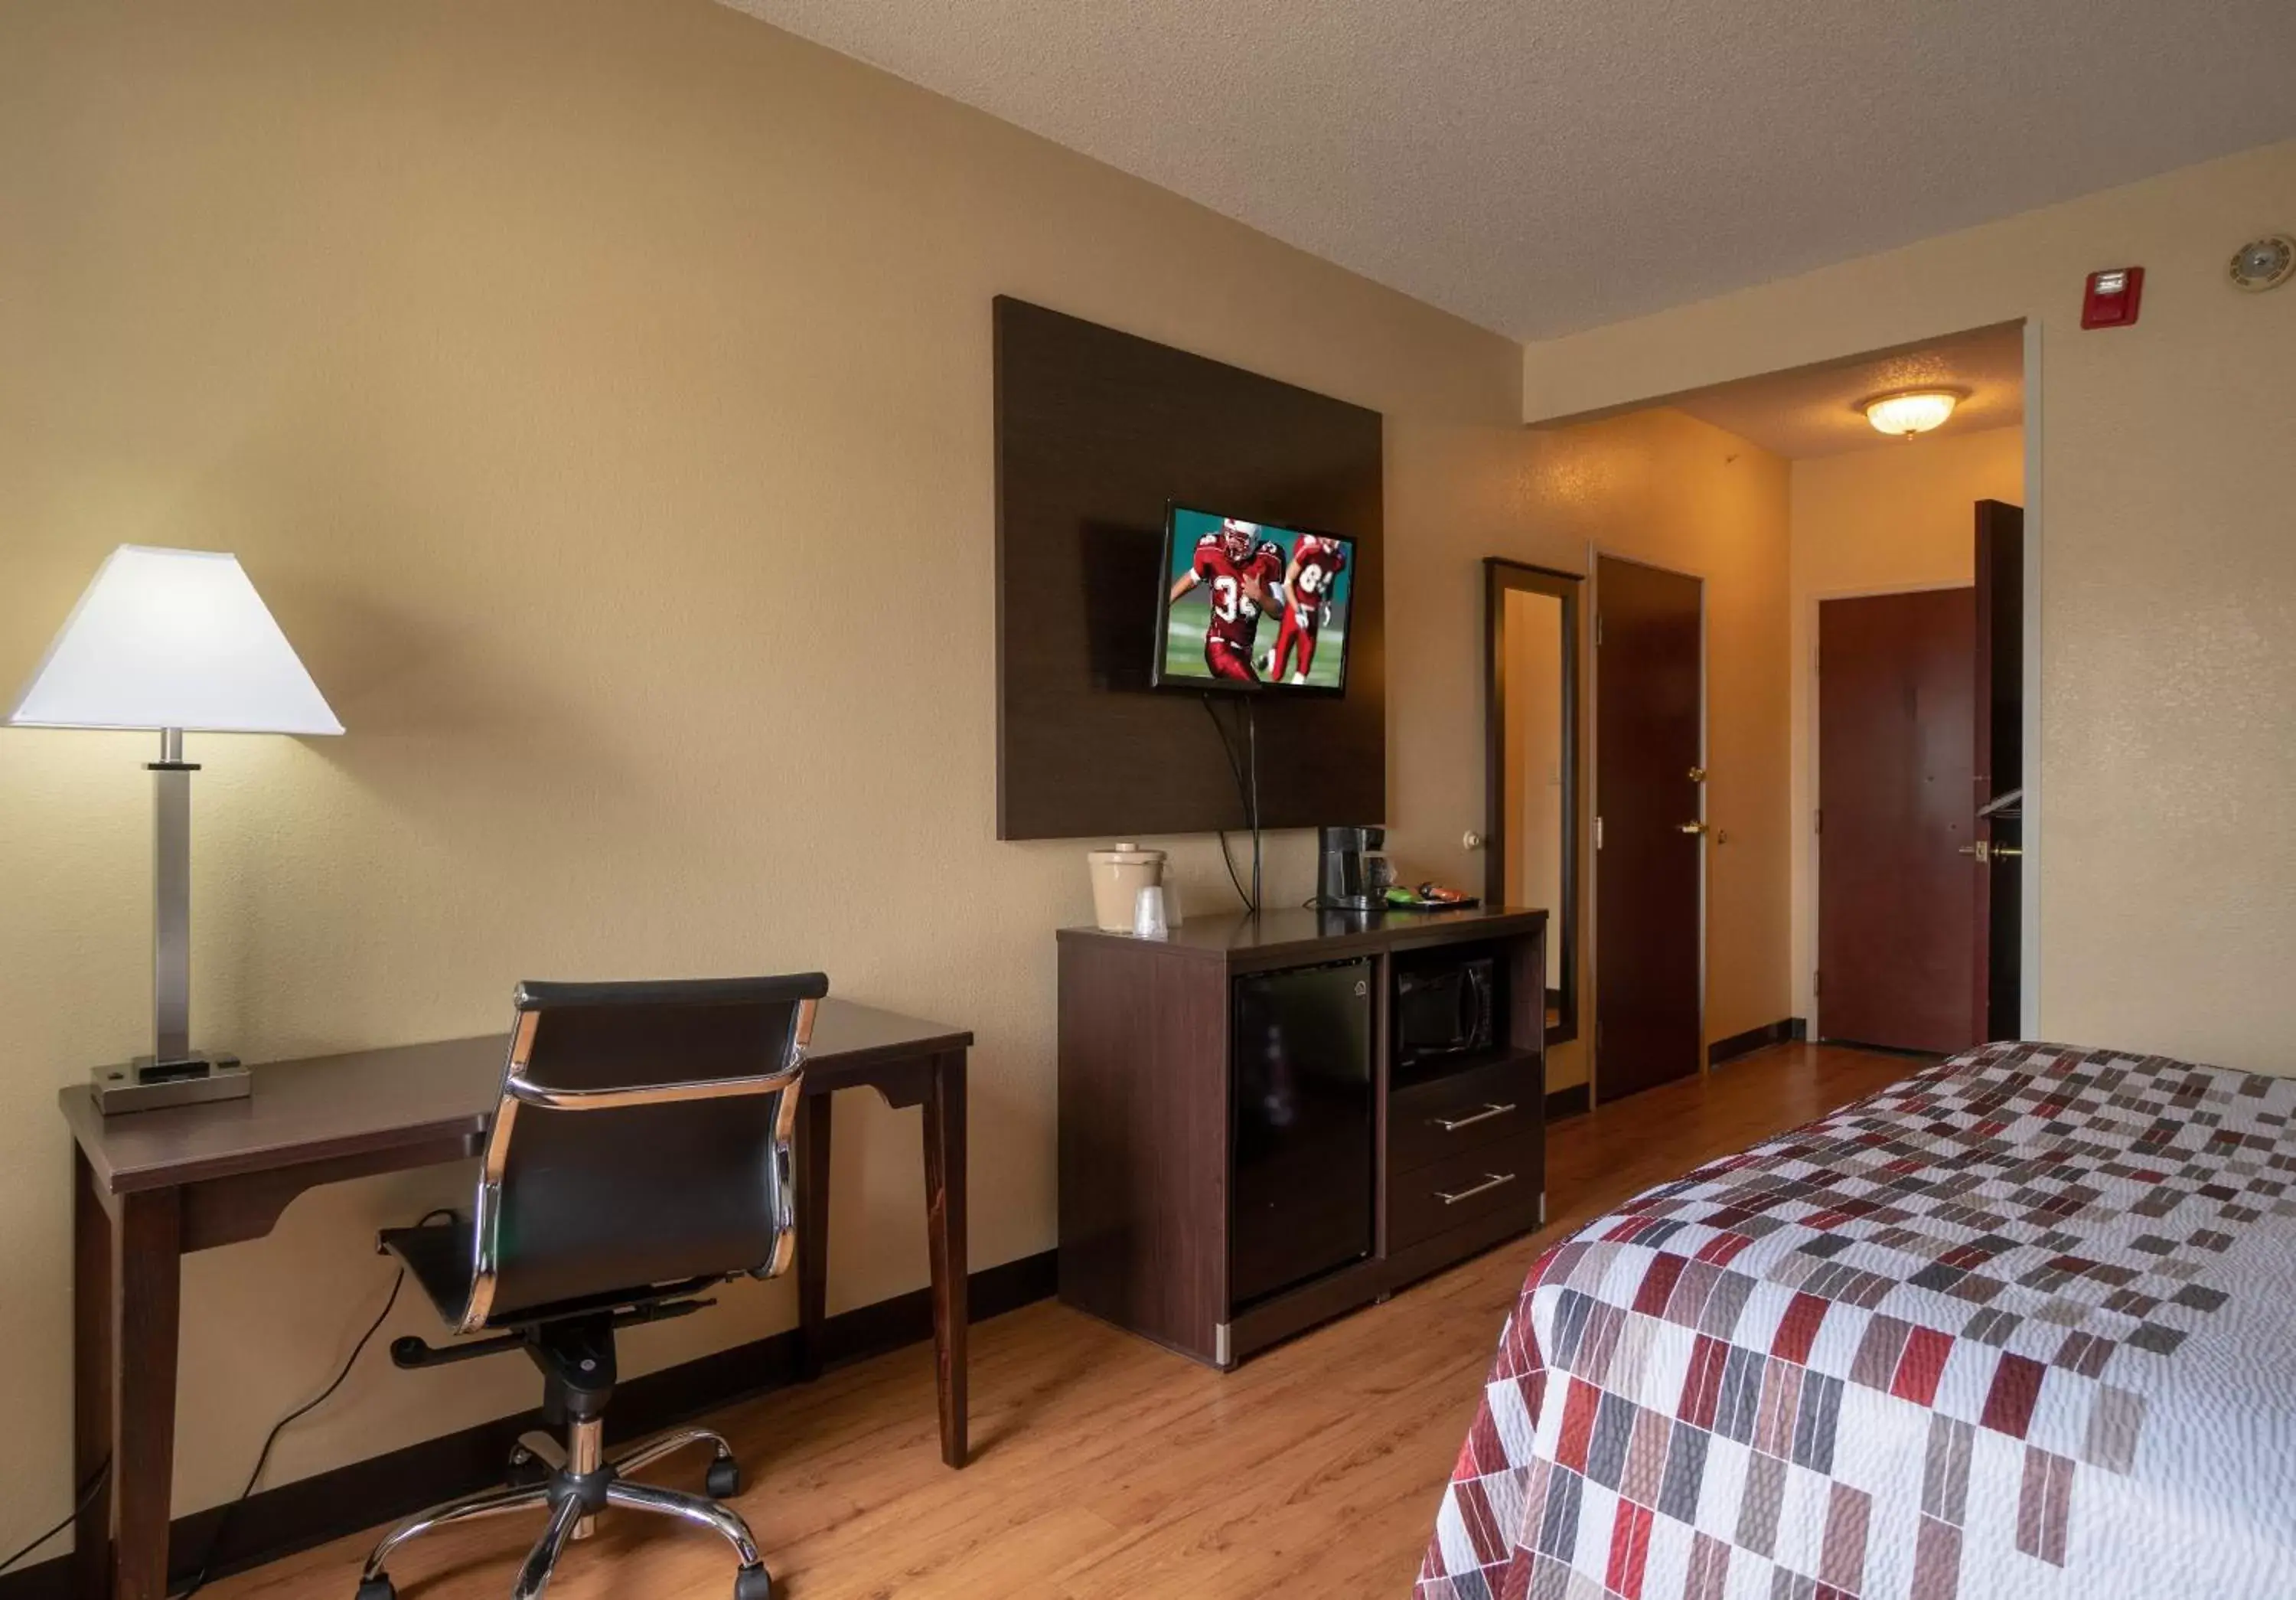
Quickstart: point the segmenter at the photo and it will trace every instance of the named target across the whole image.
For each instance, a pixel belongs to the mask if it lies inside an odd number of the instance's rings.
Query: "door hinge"
[[[1599,852],[1603,847],[1603,819],[1599,815],[1595,818],[1594,835],[1594,848]]]
[[[1603,616],[1598,612],[1595,619],[1595,644],[1598,647],[1603,644]]]
[[[1822,994],[1822,970],[1814,970],[1813,974],[1812,989],[1813,998]]]
[[[1823,816],[1822,808],[1815,808],[1813,812],[1813,833],[1822,834],[1822,822]]]

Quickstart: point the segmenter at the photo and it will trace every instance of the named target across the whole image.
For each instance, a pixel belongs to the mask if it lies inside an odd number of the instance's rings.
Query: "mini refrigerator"
[[[1365,959],[1236,978],[1233,982],[1230,1305],[1237,1309],[1369,1256],[1374,1247],[1374,1127],[1373,962]]]

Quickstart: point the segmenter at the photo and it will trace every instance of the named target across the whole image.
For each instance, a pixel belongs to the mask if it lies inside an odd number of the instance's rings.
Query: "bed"
[[[1423,1562],[1415,1600],[2151,1600],[2296,1595],[2296,1081],[2113,1052],[2020,1043],[1988,1046],[1928,1070],[1824,1119],[1644,1194],[1541,1256],[1511,1315]]]

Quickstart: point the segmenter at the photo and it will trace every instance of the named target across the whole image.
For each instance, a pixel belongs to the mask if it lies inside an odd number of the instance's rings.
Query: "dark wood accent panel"
[[[1703,629],[1701,579],[1604,555],[1597,564],[1595,810],[1602,833],[1596,861],[1595,1082],[1604,1103],[1700,1071],[1702,1040],[1701,970],[1704,841],[1683,828],[1702,820],[1702,793],[1691,771],[1703,765]]]
[[[1534,1206],[1543,1183],[1541,1128],[1518,1129],[1513,1137],[1454,1153],[1440,1161],[1393,1177],[1389,1201],[1390,1251],[1404,1250],[1439,1234],[1469,1225],[1487,1214],[1520,1209],[1527,1194]]]
[[[1543,972],[1538,981],[1555,1020],[1545,1030],[1548,1045],[1577,1039],[1580,912],[1582,698],[1580,693],[1580,594],[1585,579],[1574,574],[1494,557],[1485,560],[1486,797],[1486,905],[1503,906],[1511,900],[1512,851],[1526,848],[1506,804],[1507,642],[1505,624],[1507,595],[1520,590],[1553,596],[1561,607],[1561,658],[1557,669],[1562,698],[1561,905],[1552,907],[1547,938],[1562,940],[1558,987],[1548,990]]]
[[[1543,1120],[1544,1095],[1539,1056],[1527,1054],[1438,1079],[1398,1089],[1390,1095],[1388,1146],[1390,1171],[1398,1176],[1480,1147],[1535,1134]]]
[[[1976,641],[1973,798],[1978,809],[1973,836],[1988,849],[1988,861],[1975,874],[1976,1009],[1985,1039],[2014,1038],[2021,1032],[2021,852],[2023,839],[2023,539],[2021,507],[1984,499],[1975,505]]]
[[[1227,986],[1224,972],[1150,945],[1062,937],[1059,976],[1060,1294],[1062,1301],[1206,1361],[1214,1360],[1216,1327],[1226,1316],[1227,1110],[1226,1089]]]
[[[1711,1042],[1707,1052],[1709,1066],[1717,1066],[1739,1057],[1777,1044],[1801,1040],[1806,1035],[1805,1019],[1796,1017],[1784,1019]]]
[[[1216,732],[1196,695],[1149,691],[1166,501],[1350,537],[1357,541],[1348,692],[1343,698],[1264,699],[1259,716],[1261,810],[1269,828],[1381,821],[1386,813],[1382,562],[1383,428],[1378,413],[1014,299],[994,302],[997,521],[998,837],[1007,839],[1156,834],[1239,827],[1243,812]]]
[[[1819,606],[1817,1021],[1824,1038],[1901,1049],[1949,1054],[1980,1042],[1982,980],[1972,931],[1984,866],[1962,851],[1972,843],[1975,592],[1960,587],[1826,601]]]
[[[537,1412],[502,1417],[258,1492],[241,1504],[216,1544],[222,1506],[174,1518],[168,1537],[170,1581],[179,1588],[203,1564],[212,1545],[211,1576],[221,1577],[404,1516],[442,1500],[501,1482],[505,1460],[520,1432],[539,1425]],[[608,1444],[619,1445],[809,1379],[802,1330],[793,1328],[619,1383],[606,1418]],[[821,1368],[839,1368],[931,1339],[932,1294],[925,1288],[827,1317],[812,1344]],[[1055,1254],[1048,1251],[972,1273],[967,1295],[973,1325],[1052,1297],[1056,1284]],[[70,1600],[102,1590],[75,1590],[77,1551],[106,1552],[104,1538],[80,1539],[74,1551],[0,1576],[0,1600]],[[764,1456],[744,1449],[753,1476],[763,1476]]]

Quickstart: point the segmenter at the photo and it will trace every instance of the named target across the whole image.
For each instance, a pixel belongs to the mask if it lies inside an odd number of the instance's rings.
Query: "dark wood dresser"
[[[1287,911],[1193,919],[1161,941],[1077,928],[1059,932],[1060,1296],[1064,1302],[1220,1368],[1539,1225],[1544,1216],[1545,911],[1491,908],[1424,915]],[[1439,1061],[1398,1048],[1398,1021],[1437,979],[1472,961],[1496,996],[1488,1043]],[[1341,1254],[1290,1278],[1269,1260],[1292,1240],[1328,1239],[1338,1226]],[[1349,1063],[1335,1093],[1300,1088],[1285,1052]],[[1308,1043],[1281,1046],[1267,997],[1289,995],[1293,1033]],[[1308,1007],[1345,1013],[1328,1028]]]

